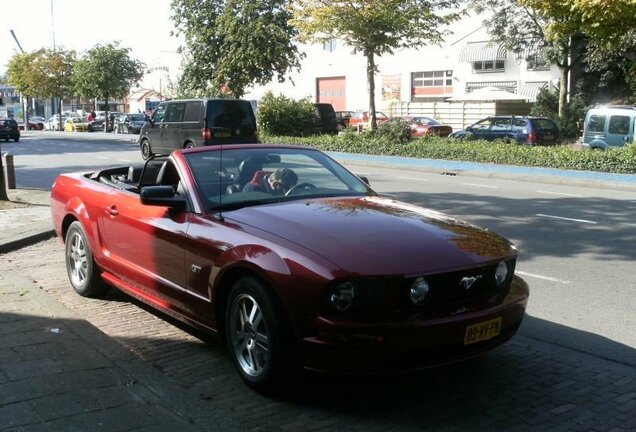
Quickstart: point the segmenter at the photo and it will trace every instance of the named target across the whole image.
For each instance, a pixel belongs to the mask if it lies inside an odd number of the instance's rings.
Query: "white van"
[[[583,140],[582,145],[586,148],[600,150],[611,148],[621,147],[634,142],[636,127],[636,106],[628,105],[609,105],[607,106],[601,106],[590,109],[586,114],[584,124]]]

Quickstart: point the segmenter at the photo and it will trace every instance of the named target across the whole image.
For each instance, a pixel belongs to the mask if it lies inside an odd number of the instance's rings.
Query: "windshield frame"
[[[183,152],[183,156],[191,171],[194,186],[204,209],[209,212],[230,211],[246,207],[309,199],[340,197],[375,196],[379,195],[358,177],[325,153],[313,148],[285,146],[248,146],[238,148]],[[227,186],[239,183],[238,165],[248,159],[262,162],[258,171],[270,173],[279,168],[292,167],[300,172],[296,186],[302,183],[311,183],[312,170],[323,176],[331,173],[327,180],[343,188],[330,188],[326,187],[306,188],[283,195],[279,195],[263,191],[243,191],[241,186],[233,193],[227,193]],[[295,165],[288,162],[297,156],[316,163],[314,167]]]

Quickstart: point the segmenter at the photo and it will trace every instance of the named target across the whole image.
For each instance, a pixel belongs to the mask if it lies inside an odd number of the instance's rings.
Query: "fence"
[[[428,103],[408,102],[399,102],[391,104],[384,112],[390,116],[411,116],[418,115],[432,117],[444,124],[452,126],[453,130],[460,130],[488,116],[499,115],[528,115],[533,104],[520,101],[496,101],[494,102],[432,102]]]

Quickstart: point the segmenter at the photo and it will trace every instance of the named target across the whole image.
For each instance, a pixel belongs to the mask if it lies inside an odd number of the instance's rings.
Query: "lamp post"
[[[21,94],[22,102],[23,103],[24,127],[25,132],[29,131],[28,130],[28,96],[24,95]],[[25,53],[15,34],[14,30],[10,29],[12,30],[9,30],[19,49],[21,53]]]

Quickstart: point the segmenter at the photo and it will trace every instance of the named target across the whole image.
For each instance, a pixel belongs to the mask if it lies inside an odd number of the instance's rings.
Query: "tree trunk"
[[[368,81],[369,103],[369,119],[372,132],[377,129],[376,109],[375,104],[375,79],[374,81],[375,73],[375,67],[374,52],[366,52],[367,62],[367,77]]]
[[[565,108],[567,104],[568,82],[568,77],[569,67],[559,67],[560,74],[559,89],[559,101],[558,112],[559,118],[563,118],[565,112]]]
[[[1,158],[2,152],[0,147],[0,201],[8,201],[9,199],[7,193],[5,181],[4,176],[4,170],[2,156]]]
[[[60,131],[64,131],[64,127],[62,117],[63,101],[61,96],[59,99],[58,115],[59,117],[59,123]]]

